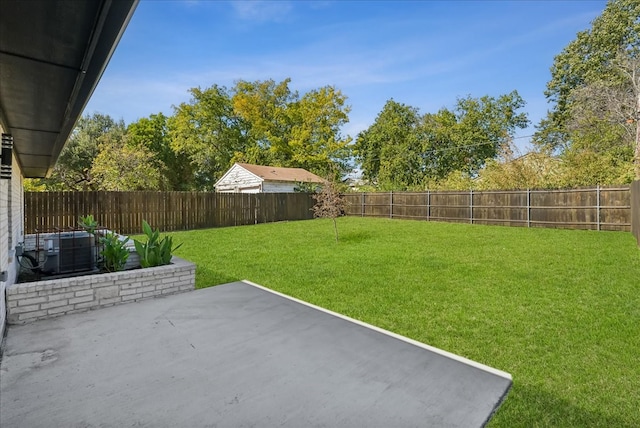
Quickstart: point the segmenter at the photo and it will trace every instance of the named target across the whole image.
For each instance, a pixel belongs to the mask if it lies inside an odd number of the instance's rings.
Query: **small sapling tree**
[[[333,182],[327,180],[318,192],[313,195],[316,203],[312,209],[316,218],[330,218],[333,220],[336,242],[338,242],[338,231],[336,219],[344,213],[345,202],[343,198]]]

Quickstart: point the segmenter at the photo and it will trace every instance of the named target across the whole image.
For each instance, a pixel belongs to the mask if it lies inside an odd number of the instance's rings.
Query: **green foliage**
[[[525,129],[529,124],[526,113],[518,113],[525,105],[524,101],[516,91],[495,98],[488,96],[477,98],[470,97],[459,99],[454,111],[457,119],[457,127],[453,127],[455,135],[459,140],[459,147],[465,147],[461,150],[457,148],[450,151],[457,155],[453,160],[453,164],[459,167],[454,169],[462,169],[472,174],[476,172],[484,165],[486,160],[496,158],[504,148],[509,146],[517,129]]]
[[[630,183],[634,178],[633,164],[623,157],[606,153],[599,153],[592,149],[586,149],[578,150],[569,150],[561,157],[555,157],[543,152],[531,152],[517,158],[495,159],[489,160],[485,166],[476,174],[472,176],[463,171],[453,171],[443,179],[427,181],[426,188],[433,190],[493,190],[566,188],[589,187],[597,184],[604,185],[616,185]]]
[[[300,167],[321,175],[332,175],[339,177],[349,169],[350,149],[350,138],[340,135],[340,129],[348,120],[349,108],[346,104],[346,97],[336,88],[329,86],[310,91],[301,96],[289,88],[290,78],[278,83],[272,80],[250,82],[239,80],[231,90],[215,85],[207,89],[191,88],[192,100],[176,107],[174,116],[168,120],[170,145],[174,153],[186,156],[193,167],[193,177],[194,187],[200,189],[212,189],[213,185],[234,162],[240,162],[287,167]]]
[[[50,178],[29,181],[26,188],[34,190],[213,190],[213,185],[235,161],[286,167],[300,167],[321,175],[340,179],[351,167],[351,138],[340,134],[341,127],[348,122],[349,106],[345,104],[347,97],[332,85],[311,90],[301,95],[289,88],[290,78],[278,83],[272,80],[250,82],[239,80],[231,90],[217,84],[205,89],[191,88],[191,100],[174,108],[174,114],[168,117],[160,113],[139,120],[126,127],[124,123],[98,113],[81,118],[69,139]]]
[[[332,176],[332,180],[339,179],[350,170],[349,161],[351,154],[351,137],[341,135],[340,130],[349,120],[348,115],[350,107],[346,105],[347,97],[333,86],[326,86],[306,93],[297,101],[289,105],[289,115],[292,119],[291,138],[289,142],[292,153],[290,159],[286,160],[287,166],[294,166],[304,168],[323,176]]]
[[[91,116],[87,115],[80,119],[61,153],[51,177],[40,181],[46,185],[48,190],[96,190],[96,184],[91,174],[93,164],[100,151],[100,146],[103,142],[108,144],[121,141],[124,137],[125,131],[124,121],[116,121],[109,116],[96,113]]]
[[[478,185],[477,181],[466,172],[456,170],[451,172],[443,178],[435,180],[428,180],[426,183],[426,188],[430,190],[460,190],[462,191],[475,190]]]
[[[496,98],[488,96],[478,98],[469,97],[458,99],[454,110],[442,109],[438,113],[420,116],[417,109],[389,100],[372,126],[357,136],[355,153],[362,166],[364,178],[377,185],[382,190],[424,189],[427,184],[446,179],[456,170],[471,176],[477,174],[487,161],[496,157],[504,147],[509,145],[516,130],[527,126],[529,122],[525,113],[517,113],[525,104],[517,91]]]
[[[48,187],[45,180],[39,179],[35,179],[25,178],[23,181],[23,187],[25,192],[40,192],[47,191]]]
[[[150,152],[149,161],[162,176],[160,187],[164,190],[189,190],[193,188],[193,170],[187,154],[182,151],[174,151],[171,146],[170,124],[172,120],[161,113],[151,115],[147,118],[142,118],[127,127],[127,141],[130,146]]]
[[[252,82],[241,80],[237,82],[233,90],[232,101],[233,111],[244,120],[247,126],[248,146],[250,150],[244,158],[240,153],[236,158],[252,163],[279,166],[285,166],[286,161],[291,158],[292,152],[289,142],[291,130],[293,126],[289,112],[289,105],[299,97],[298,92],[292,92],[288,86],[291,80],[288,78],[278,83],[273,80],[258,81]]]
[[[100,241],[103,247],[101,253],[103,269],[108,272],[115,272],[123,270],[129,256],[129,249],[125,246],[129,239],[128,237],[123,240],[120,239],[118,235],[112,232],[108,232],[105,236],[101,237]]]
[[[194,189],[203,190],[213,190],[213,185],[234,162],[234,154],[244,152],[247,148],[247,137],[246,124],[234,111],[230,95],[225,87],[215,85],[206,89],[194,88],[190,90],[192,97],[188,103],[183,103],[175,108],[174,116],[169,119],[169,134],[171,148],[180,157],[187,157],[193,168],[192,176],[190,180]]]
[[[564,172],[562,163],[557,159],[545,153],[531,152],[523,156],[513,159],[507,159],[501,162],[494,160],[489,161],[485,167],[479,173],[475,181],[476,185],[474,188],[480,190],[493,190],[500,189],[504,190],[517,189],[533,189],[567,187],[574,187],[563,181],[562,176]]]
[[[350,107],[346,105],[346,97],[332,85],[306,92],[302,97],[289,88],[290,78],[278,83],[272,80],[251,82],[239,81],[234,88],[232,99],[234,111],[243,119],[247,126],[247,151],[236,153],[234,160],[244,162],[277,166],[303,168],[323,176],[330,175],[337,179],[349,171],[349,159],[351,154],[350,137],[343,137],[340,132],[340,128],[347,123]]]
[[[123,121],[116,121],[109,116],[96,113],[81,118],[76,126],[62,152],[51,178],[34,180],[27,185],[34,190],[145,190],[162,188],[163,180],[162,174],[166,169],[161,170],[162,163],[156,162],[157,156],[151,149],[139,143],[139,136],[132,130],[133,139],[131,143]]]
[[[317,183],[296,182],[294,189],[294,192],[307,193],[316,193],[321,187],[322,186]]]
[[[627,180],[626,168],[619,163],[633,164],[636,156],[636,176],[640,179],[640,125],[637,121],[640,95],[640,4],[637,0],[610,0],[601,15],[596,18],[589,29],[582,31],[555,57],[545,95],[553,105],[547,116],[538,125],[533,141],[539,150],[559,154],[566,166],[581,178],[575,182],[588,182],[592,185],[603,180],[607,182],[615,179]],[[592,163],[582,162],[587,158],[598,163],[598,168],[588,168]],[[618,161],[611,161],[617,157]]]
[[[560,171],[558,187],[574,187],[593,186],[594,184],[607,185],[613,185],[624,184],[632,182],[634,177],[633,164],[614,154],[598,152],[591,149],[585,149],[577,150],[573,149],[564,153],[560,167]]]
[[[147,222],[143,220],[143,232],[147,238],[147,242],[142,242],[134,239],[134,244],[137,252],[140,257],[140,263],[143,268],[166,265],[170,264],[173,252],[179,248],[182,244],[175,247],[173,245],[171,236],[165,236],[161,239],[159,230],[153,230]]]
[[[153,190],[159,190],[161,187],[162,175],[153,162],[153,154],[145,147],[134,147],[125,143],[105,143],[100,145],[100,151],[93,163],[91,174],[94,186],[97,190],[118,191]]]
[[[640,3],[635,0],[611,0],[607,4],[602,14],[593,21],[590,29],[578,33],[575,39],[566,46],[560,54],[555,57],[551,70],[552,78],[548,83],[545,94],[549,100],[555,104],[554,114],[558,115],[551,120],[557,125],[562,125],[563,114],[570,105],[572,91],[584,85],[600,81],[620,81],[625,80],[616,66],[616,56],[622,51],[627,56],[635,57],[639,53],[640,43]]]
[[[369,128],[358,135],[355,146],[355,153],[362,166],[363,177],[372,183],[379,184],[383,189],[394,188],[402,189],[419,184],[423,178],[420,169],[421,155],[424,151],[424,144],[419,137],[420,127],[420,116],[417,109],[397,102],[391,99],[385,105],[373,124]]]
[[[93,215],[90,214],[83,217],[83,216],[80,217],[78,223],[79,226],[88,232],[92,234],[96,231],[95,230],[98,225],[97,221],[95,220]]]

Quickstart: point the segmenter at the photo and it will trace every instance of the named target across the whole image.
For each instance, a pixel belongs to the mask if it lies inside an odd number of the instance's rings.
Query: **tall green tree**
[[[324,177],[333,176],[333,179],[339,179],[350,170],[349,159],[351,155],[351,137],[341,135],[341,129],[349,120],[348,115],[350,108],[346,103],[347,97],[333,86],[326,86],[305,93],[299,100],[289,105],[289,115],[292,119],[291,137],[289,143],[292,158],[286,161],[288,166],[304,168]]]
[[[215,85],[206,89],[194,88],[190,90],[192,97],[189,102],[181,104],[175,108],[174,116],[170,118],[168,124],[171,149],[175,152],[178,157],[186,156],[189,160],[193,173],[191,180],[195,189],[201,189],[212,190],[215,183],[233,163],[234,156],[238,153],[243,153],[247,147],[247,134],[244,120],[235,113],[233,107],[230,95],[225,87]]]
[[[526,128],[529,124],[527,113],[519,112],[526,104],[516,90],[508,94],[504,94],[497,97],[485,96],[478,98],[467,97],[458,100],[455,110],[457,125],[455,134],[459,142],[459,147],[452,151],[458,154],[457,165],[451,169],[463,169],[473,174],[483,167],[487,159],[494,159],[504,148],[509,146],[517,130]]]
[[[301,96],[289,88],[290,78],[280,82],[270,80],[250,82],[239,80],[231,90],[217,85],[205,89],[191,88],[191,100],[174,108],[174,115],[168,119],[156,114],[129,127],[130,141],[151,149],[174,176],[167,174],[174,187],[179,183],[198,189],[212,189],[213,185],[234,162],[240,162],[289,167],[302,167],[321,175],[341,176],[347,169],[351,153],[350,138],[341,135],[340,129],[348,120],[349,108],[346,104],[346,97],[336,88],[329,86],[310,91]],[[192,178],[185,178],[189,172]]]
[[[632,114],[631,110],[634,104],[632,91],[623,90],[623,85],[607,82],[596,82],[574,90],[566,126],[570,141],[561,154],[562,162],[562,186],[570,187],[587,186],[597,184],[609,185],[631,182],[634,177],[634,143],[636,132],[636,124],[629,120]]]
[[[424,152],[424,142],[420,137],[420,115],[418,109],[392,100],[387,101],[371,126],[357,136],[354,150],[357,158],[361,165],[363,177],[371,182],[385,189],[403,189],[418,185],[423,180],[422,162],[421,157]]]
[[[640,3],[636,0],[610,0],[601,15],[593,21],[590,29],[578,33],[575,39],[566,46],[560,54],[555,57],[551,71],[552,77],[547,86],[546,96],[553,107],[539,125],[533,141],[539,148],[548,152],[559,152],[568,163],[580,155],[581,145],[596,156],[610,156],[614,154],[602,148],[594,151],[585,140],[591,138],[586,128],[597,121],[600,131],[606,126],[608,136],[619,135],[617,143],[612,145],[614,151],[623,145],[629,146],[635,160],[637,178],[640,178],[640,88]],[[618,128],[628,127],[629,123],[634,125],[633,138],[627,138]],[[627,111],[627,118],[617,116],[615,110],[621,110]],[[623,104],[607,102],[613,98],[618,99]],[[593,176],[594,182],[599,177]]]
[[[193,173],[190,161],[186,153],[174,151],[172,147],[169,126],[169,118],[161,113],[151,115],[147,118],[142,118],[127,127],[127,144],[134,147],[142,148],[148,155],[148,161],[162,174],[161,187],[166,190],[188,190],[193,187]]]
[[[527,114],[518,111],[524,106],[524,102],[517,92],[513,92],[496,98],[488,96],[477,98],[469,97],[458,99],[454,110],[442,109],[436,113],[420,116],[417,109],[389,100],[372,126],[357,136],[355,151],[363,169],[363,176],[383,189],[407,189],[424,187],[426,183],[443,179],[455,171],[471,175],[476,174],[488,159],[494,159],[504,146],[510,144],[516,130],[528,126]]]
[[[346,103],[347,97],[332,85],[309,91],[301,96],[289,88],[290,78],[279,82],[272,80],[250,82],[238,81],[234,88],[232,97],[234,110],[248,125],[247,130],[248,146],[244,152],[237,154],[236,159],[252,163],[267,164],[286,167],[301,167],[323,176],[331,175],[339,177],[349,169],[348,161],[351,154],[350,137],[341,135],[341,127],[348,122],[348,115],[350,108]]]
[[[238,153],[238,158],[250,163],[265,164],[276,166],[287,166],[288,161],[292,156],[292,149],[289,143],[293,124],[289,109],[290,104],[296,101],[299,97],[298,93],[290,91],[289,84],[292,79],[288,78],[281,82],[277,83],[273,80],[258,81],[252,82],[241,80],[237,82],[233,89],[232,103],[234,112],[247,123],[247,134],[249,145],[245,153]]]
[[[80,118],[59,157],[51,177],[40,181],[49,190],[91,190],[95,188],[94,182],[91,172],[92,165],[100,150],[100,144],[104,141],[113,141],[123,139],[125,132],[125,125],[123,120],[117,121],[107,115],[96,113]]]
[[[92,165],[91,172],[93,188],[97,190],[116,191],[160,190],[162,181],[162,173],[153,162],[148,161],[155,155],[148,148],[129,144],[121,140],[120,142],[102,143],[99,152]]]

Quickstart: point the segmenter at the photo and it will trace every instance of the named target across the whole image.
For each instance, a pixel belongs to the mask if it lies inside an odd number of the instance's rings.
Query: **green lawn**
[[[248,279],[273,289],[511,373],[515,384],[490,426],[495,427],[539,426],[567,426],[640,427],[640,251],[630,233],[516,228],[348,217],[337,220],[342,239],[335,243],[331,220],[316,220],[174,233],[175,241],[185,243],[176,254],[197,263],[197,288],[243,279]]]

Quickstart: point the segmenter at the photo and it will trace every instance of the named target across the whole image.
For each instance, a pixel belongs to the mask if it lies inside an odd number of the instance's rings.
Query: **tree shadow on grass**
[[[491,427],[601,427],[611,427],[626,428],[637,427],[639,422],[638,418],[625,418],[621,416],[609,415],[595,411],[585,409],[564,399],[558,397],[541,388],[530,386],[517,385],[513,388],[500,408],[487,426]]]
[[[245,278],[239,278],[232,276],[220,271],[213,269],[207,266],[203,266],[198,264],[196,268],[196,289],[204,288],[238,281]]]

